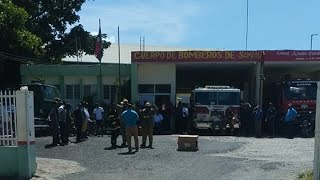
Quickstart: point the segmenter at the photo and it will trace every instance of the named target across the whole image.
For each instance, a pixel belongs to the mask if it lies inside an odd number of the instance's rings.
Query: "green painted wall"
[[[21,76],[39,76],[37,75],[46,76],[99,76],[99,65],[97,64],[90,65],[84,64],[76,64],[74,65],[22,65],[20,68],[21,72]],[[102,76],[118,76],[118,64],[102,64],[101,71]],[[130,76],[131,74],[131,64],[121,64],[120,68],[121,76]]]
[[[7,177],[5,176],[12,177],[25,177],[29,178],[36,173],[36,160],[35,145],[28,146],[24,145],[21,146],[1,146],[0,149],[0,177]]]
[[[19,176],[26,177],[32,177],[32,175],[34,175],[36,171],[36,160],[35,145],[28,146],[24,145],[20,146],[18,146],[18,151],[17,149],[18,154],[17,159],[18,157],[19,165],[18,163]]]
[[[17,170],[18,165],[18,161],[17,157],[18,149],[17,147],[13,147],[1,146],[0,149],[0,176],[17,176],[18,174],[18,168]]]

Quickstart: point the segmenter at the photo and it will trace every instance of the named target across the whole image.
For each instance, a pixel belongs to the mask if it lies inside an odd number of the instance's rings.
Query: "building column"
[[[64,76],[59,76],[59,82],[60,88],[61,98],[65,100],[66,99],[65,90]]]
[[[260,101],[260,87],[261,87],[260,83],[261,67],[261,63],[259,62],[257,62],[255,68],[255,98],[254,105],[259,105]]]
[[[81,77],[79,82],[80,90],[80,101],[83,101],[84,94],[84,90],[83,81]]]
[[[133,103],[137,101],[138,99],[139,101],[138,92],[138,75],[137,71],[138,65],[134,63],[132,63],[131,66],[131,102]]]

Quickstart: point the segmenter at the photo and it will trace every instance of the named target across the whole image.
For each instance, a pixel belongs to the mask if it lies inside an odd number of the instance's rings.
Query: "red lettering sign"
[[[233,62],[242,61],[320,61],[320,51],[299,51],[290,50],[286,51],[140,51],[132,52],[131,57],[133,62],[168,62],[172,62],[176,63],[183,62],[205,62],[220,61],[224,62],[229,61]]]

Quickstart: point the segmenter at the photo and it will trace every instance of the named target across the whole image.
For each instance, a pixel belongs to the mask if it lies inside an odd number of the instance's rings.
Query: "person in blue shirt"
[[[139,119],[138,113],[133,110],[132,109],[132,105],[130,104],[128,104],[128,109],[124,111],[121,115],[121,119],[125,125],[127,137],[128,151],[128,153],[132,153],[131,140],[132,135],[134,137],[135,147],[136,152],[138,152],[139,148],[138,133],[138,129],[137,122]]]
[[[254,117],[255,123],[255,129],[256,129],[255,133],[257,138],[261,138],[262,119],[263,115],[262,109],[260,105],[258,105],[257,107],[256,105]]]
[[[289,139],[293,139],[294,133],[294,122],[296,117],[298,113],[297,112],[293,107],[292,104],[287,105],[289,106],[288,109],[287,113],[285,117],[285,125],[287,129],[287,134]]]

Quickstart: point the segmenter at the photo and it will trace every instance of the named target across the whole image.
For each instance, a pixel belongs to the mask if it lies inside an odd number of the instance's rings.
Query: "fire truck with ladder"
[[[204,87],[195,88],[192,92],[190,101],[194,103],[194,112],[193,123],[194,129],[198,132],[202,131],[206,131],[216,135],[227,134],[234,134],[240,127],[239,117],[240,107],[241,89],[233,88],[229,86],[206,86]]]

